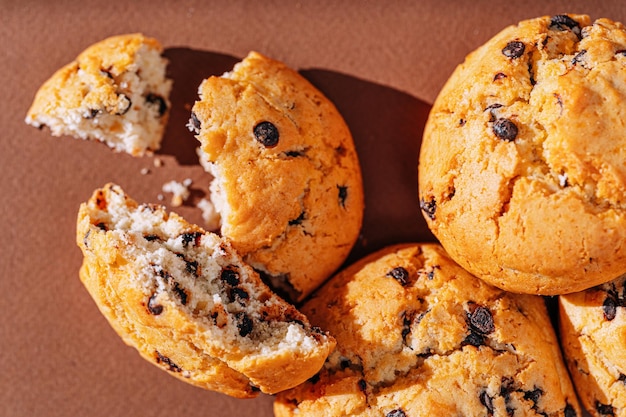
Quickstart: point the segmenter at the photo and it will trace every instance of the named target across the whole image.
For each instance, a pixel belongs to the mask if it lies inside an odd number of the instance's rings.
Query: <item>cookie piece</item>
[[[53,136],[66,135],[103,142],[116,151],[123,151],[137,157],[152,152],[159,148],[168,118],[170,105],[169,98],[172,81],[166,77],[166,60],[162,55],[163,48],[157,40],[138,34],[127,34],[108,38],[89,47],[72,62],[60,69],[40,87],[26,116],[26,123],[39,128],[48,127]]]
[[[136,348],[144,358],[186,382],[237,397],[254,397],[259,391],[273,393],[295,386],[316,373],[335,344],[334,339],[310,325],[306,317],[270,291],[251,268],[245,264],[225,240],[185,221],[174,213],[168,214],[163,207],[137,203],[128,197],[119,186],[110,184],[95,192],[89,201],[81,205],[77,225],[77,242],[85,257],[79,275],[102,313],[127,344]]]
[[[237,64],[231,72],[204,80],[199,88],[200,99],[193,107],[189,127],[200,142],[200,158],[203,165],[215,178],[211,185],[211,198],[221,218],[221,232],[256,270],[275,288],[292,301],[300,301],[325,280],[343,263],[358,237],[362,221],[364,202],[360,166],[350,131],[334,105],[303,77],[283,64],[252,51],[243,61]]]
[[[626,275],[615,280],[581,292],[559,296],[560,318],[560,332],[565,358],[583,406],[594,416],[626,416],[626,308]]]
[[[626,272],[626,161],[623,150],[626,146],[626,131],[621,110],[626,104],[626,30],[622,24],[603,19],[593,22],[585,15],[559,15],[523,21],[505,29],[468,56],[454,72],[438,96],[426,124],[419,162],[419,196],[421,208],[429,226],[453,259],[476,276],[509,291],[548,295],[579,291],[615,278]]]
[[[386,248],[359,261],[338,274],[313,295],[301,309],[312,322],[328,330],[337,339],[337,346],[319,373],[301,386],[276,395],[275,416],[434,416],[578,416],[580,411],[543,299],[537,296],[513,294],[493,287],[474,277],[453,262],[438,244],[405,244]]]

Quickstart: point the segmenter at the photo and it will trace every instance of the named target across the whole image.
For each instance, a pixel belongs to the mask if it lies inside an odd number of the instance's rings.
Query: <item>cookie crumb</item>
[[[212,201],[206,198],[202,198],[197,204],[196,207],[200,209],[202,213],[202,217],[205,223],[206,228],[211,231],[218,230],[221,225],[221,218],[214,205]]]
[[[172,193],[171,204],[174,207],[179,207],[189,198],[190,194],[189,187],[192,183],[192,179],[188,178],[183,181],[184,182],[179,182],[175,180],[170,181],[164,184],[161,191],[168,193]]]

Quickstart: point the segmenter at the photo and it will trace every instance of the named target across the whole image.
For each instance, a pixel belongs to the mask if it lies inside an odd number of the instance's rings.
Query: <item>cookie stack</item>
[[[185,381],[243,399],[263,392],[276,395],[274,409],[276,416],[566,416],[580,416],[579,396],[586,411],[596,416],[626,415],[625,307],[626,303],[626,130],[623,112],[626,102],[626,27],[609,20],[566,14],[527,20],[505,29],[471,54],[452,74],[434,104],[424,132],[418,170],[420,208],[438,244],[401,244],[385,248],[337,272],[357,239],[363,215],[363,190],[358,160],[351,134],[334,105],[293,69],[254,52],[224,75],[203,80],[188,126],[200,143],[200,163],[212,174],[211,199],[220,217],[220,236],[206,231],[157,206],[136,203],[117,184],[98,189],[79,211],[77,242],[85,257],[80,277],[114,330],[147,359]],[[110,127],[132,111],[147,111],[158,120],[167,120],[169,83],[161,63],[153,77],[164,82],[157,101],[143,83],[128,83],[124,70],[144,74],[149,61],[134,53],[125,65],[81,64],[106,62],[110,53],[92,47],[94,57],[68,66],[73,83],[66,87],[65,77],[55,76],[38,95],[26,121],[37,126],[48,124],[55,134],[76,134],[55,126],[78,120],[81,132],[89,131],[90,119]],[[158,147],[152,141],[144,146],[94,133],[93,137],[131,154],[144,154]],[[559,339],[543,296],[559,296]],[[115,93],[102,102],[77,95],[104,85]],[[67,88],[78,98],[69,103],[55,103],[47,96]],[[135,99],[121,112],[122,96]]]

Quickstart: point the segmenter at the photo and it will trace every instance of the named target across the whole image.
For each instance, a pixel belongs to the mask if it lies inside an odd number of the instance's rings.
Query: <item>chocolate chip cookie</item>
[[[423,214],[430,228],[453,259],[473,274],[501,288],[515,292],[549,295],[579,291],[616,278],[626,272],[626,129],[622,110],[626,105],[626,29],[622,24],[606,19],[591,20],[585,15],[556,15],[527,20],[505,29],[468,56],[451,76],[437,98],[425,128],[419,163],[419,199]]]
[[[411,416],[578,416],[580,411],[544,301],[540,296],[513,294],[494,287],[471,275],[454,262],[438,244],[405,244],[386,248],[359,261],[335,276],[308,300],[300,310],[316,325],[328,330],[337,340],[337,346],[319,373],[300,386],[278,394],[275,403],[275,416],[381,416],[394,417]]]
[[[203,165],[215,178],[211,186],[211,199],[221,218],[221,232],[256,270],[278,291],[292,301],[300,301],[323,282],[343,263],[358,237],[363,217],[364,203],[362,180],[358,158],[350,131],[337,109],[322,93],[298,73],[282,63],[252,51],[247,57],[226,74],[205,79],[198,90],[200,98],[193,107],[189,127],[200,142],[200,157]]]

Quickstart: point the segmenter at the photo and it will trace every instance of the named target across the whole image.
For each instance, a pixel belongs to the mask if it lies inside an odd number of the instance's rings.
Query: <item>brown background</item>
[[[316,1],[312,2],[174,1],[22,1],[0,0],[1,77],[0,126],[1,201],[0,208],[0,416],[272,416],[270,396],[252,400],[237,400],[187,385],[144,361],[112,331],[77,278],[81,255],[74,243],[74,223],[78,206],[96,188],[112,180],[141,202],[156,202],[163,182],[193,178],[193,203],[203,196],[208,179],[194,157],[195,140],[184,127],[200,81],[206,76],[223,73],[251,50],[257,50],[296,68],[334,101],[352,130],[363,165],[367,207],[362,239],[358,242],[351,260],[391,242],[432,239],[420,214],[416,196],[416,164],[423,125],[430,106],[447,77],[464,56],[507,25],[540,15],[574,12],[626,22],[626,3],[622,0],[597,2],[581,1],[468,1]],[[54,138],[22,123],[36,89],[57,69],[74,58],[83,48],[108,36],[138,31],[161,40],[171,61],[170,72],[175,81],[171,119],[159,157],[165,165],[156,169],[151,158],[134,158],[112,152],[102,145],[66,138]],[[177,210],[191,221],[200,222],[200,212],[190,204]],[[142,168],[150,168],[150,174],[141,175]]]

